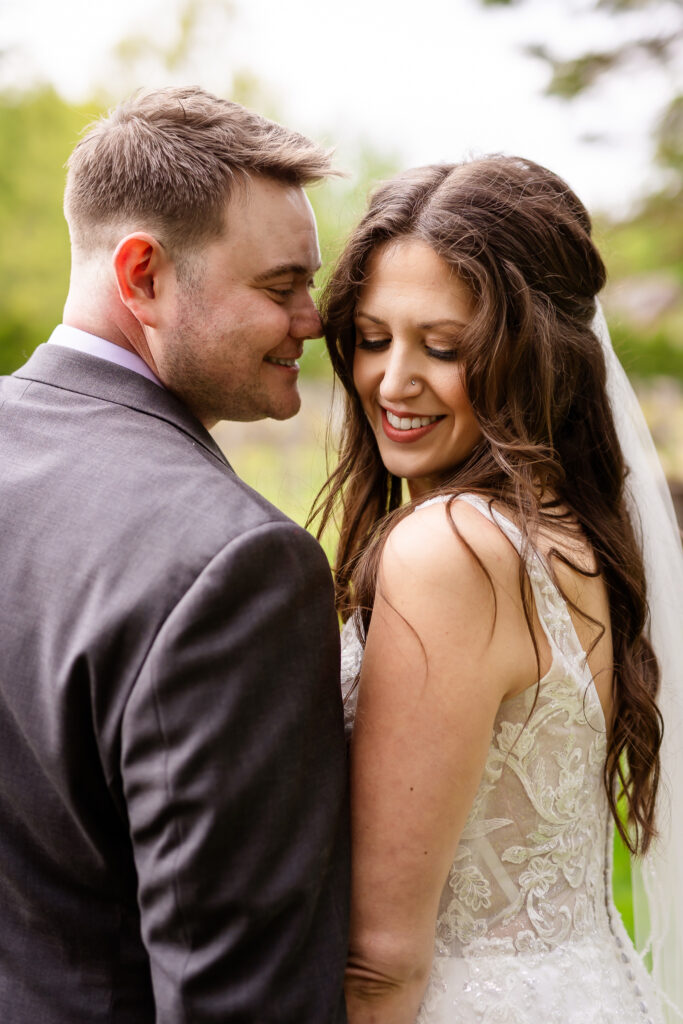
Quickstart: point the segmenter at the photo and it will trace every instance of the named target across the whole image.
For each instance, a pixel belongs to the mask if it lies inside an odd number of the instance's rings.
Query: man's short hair
[[[149,230],[175,255],[192,249],[223,232],[225,204],[234,185],[244,181],[250,175],[263,175],[288,185],[303,187],[334,173],[328,152],[309,139],[228,100],[221,99],[199,88],[169,88],[135,94],[105,117],[91,124],[69,158],[64,207],[74,249],[86,253],[115,245],[121,230]]]

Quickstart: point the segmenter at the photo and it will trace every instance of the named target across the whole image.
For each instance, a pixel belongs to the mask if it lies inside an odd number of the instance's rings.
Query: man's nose
[[[291,318],[290,333],[293,337],[302,340],[319,337],[322,333],[322,323],[317,309],[310,295],[306,295],[293,313]]]

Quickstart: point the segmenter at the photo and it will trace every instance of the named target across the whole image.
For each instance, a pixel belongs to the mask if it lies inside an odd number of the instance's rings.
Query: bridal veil
[[[669,489],[649,431],[633,390],[614,351],[603,312],[598,303],[593,327],[604,348],[607,367],[607,390],[620,442],[629,471],[626,483],[628,506],[643,549],[650,614],[650,637],[661,668],[661,682],[658,704],[665,724],[661,758],[662,773],[656,821],[659,835],[645,857],[633,862],[634,904],[637,947],[652,969],[653,978],[662,999],[667,1024],[683,1023],[683,781],[680,776],[683,764],[683,548]]]

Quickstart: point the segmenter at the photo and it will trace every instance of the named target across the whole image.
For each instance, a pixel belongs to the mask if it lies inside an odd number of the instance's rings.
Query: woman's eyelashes
[[[456,347],[444,348],[437,348],[426,346],[426,350],[428,354],[436,358],[449,361],[457,360],[459,356],[459,352]]]
[[[444,347],[436,347],[428,344],[424,344],[423,348],[426,354],[432,357],[443,360],[450,361],[457,360],[458,356],[458,348],[454,346]],[[356,347],[365,351],[381,351],[390,345],[391,341],[390,337],[374,339],[367,338],[358,334]]]
[[[370,339],[358,335],[357,340],[356,347],[368,351],[378,351],[388,346],[391,340],[390,338]]]

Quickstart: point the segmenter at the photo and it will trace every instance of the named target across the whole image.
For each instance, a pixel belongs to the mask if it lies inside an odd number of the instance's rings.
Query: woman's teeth
[[[420,427],[426,426],[441,418],[437,416],[409,417],[400,417],[387,410],[385,410],[389,424],[396,429],[405,430],[416,429]]]

